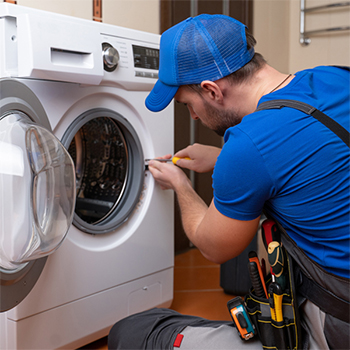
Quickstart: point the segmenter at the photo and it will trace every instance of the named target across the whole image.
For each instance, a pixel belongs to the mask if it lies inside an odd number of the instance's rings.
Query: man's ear
[[[223,93],[219,85],[212,81],[206,80],[201,82],[201,86],[203,95],[207,98],[215,102],[222,104],[223,100]]]

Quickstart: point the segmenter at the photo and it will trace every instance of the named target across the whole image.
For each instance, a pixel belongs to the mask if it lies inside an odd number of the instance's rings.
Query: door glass
[[[0,117],[0,249],[0,268],[7,270],[17,270],[23,267],[29,261],[49,255],[59,247],[66,235],[73,218],[75,198],[75,182],[74,165],[67,151],[55,136],[44,128],[30,121],[23,113],[14,111]]]

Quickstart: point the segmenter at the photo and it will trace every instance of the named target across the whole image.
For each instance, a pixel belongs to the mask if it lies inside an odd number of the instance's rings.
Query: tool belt
[[[262,226],[263,238],[265,247],[269,252],[269,261],[271,265],[277,265],[273,262],[278,262],[282,268],[278,270],[278,268],[271,269],[271,273],[265,275],[264,263],[261,264],[256,252],[252,251],[249,254],[249,259],[248,268],[252,286],[244,299],[244,304],[238,296],[227,303],[228,308],[235,325],[243,340],[249,340],[255,336],[259,337],[264,349],[307,349],[307,342],[303,339],[299,312],[300,300],[297,298],[295,282],[299,279],[295,275],[296,268],[294,260],[281,244],[281,235],[275,222],[271,220],[265,220]],[[272,246],[277,247],[270,251]]]
[[[330,348],[337,349],[349,349],[349,326],[350,318],[349,314],[350,306],[349,300],[350,292],[350,283],[349,279],[337,276],[326,271],[306,255],[287,234],[279,223],[270,219],[263,221],[262,228],[263,240],[266,247],[269,243],[266,239],[266,227],[273,227],[274,235],[273,240],[280,240],[284,258],[284,270],[286,282],[282,300],[282,320],[277,322],[272,310],[277,307],[271,303],[271,296],[268,292],[268,298],[255,295],[259,289],[252,287],[245,297],[246,309],[264,348],[269,349],[308,349],[308,337],[300,323],[302,315],[300,307],[305,300],[309,300],[325,313],[324,334]],[[271,273],[265,279],[267,290],[271,280]],[[253,286],[255,280],[252,278]]]
[[[279,307],[274,299],[273,292],[263,296],[256,296],[256,290],[253,286],[245,297],[246,308],[252,322],[254,324],[257,335],[260,339],[264,348],[269,349],[303,349],[307,347],[303,344],[301,327],[300,324],[298,304],[295,291],[295,281],[293,261],[287,252],[284,250],[285,262],[285,266],[287,270],[286,276],[288,277],[287,285],[283,292]],[[265,279],[266,289],[269,290],[272,283],[272,277],[269,273]]]

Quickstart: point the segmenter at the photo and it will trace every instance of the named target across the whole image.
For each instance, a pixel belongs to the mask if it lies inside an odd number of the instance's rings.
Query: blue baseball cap
[[[195,17],[190,17],[167,30],[161,35],[160,46],[159,78],[145,102],[147,108],[155,113],[167,107],[181,85],[198,84],[205,80],[215,81],[228,75],[238,70],[251,60],[254,55],[254,48],[247,49],[245,25],[229,16],[201,14]]]

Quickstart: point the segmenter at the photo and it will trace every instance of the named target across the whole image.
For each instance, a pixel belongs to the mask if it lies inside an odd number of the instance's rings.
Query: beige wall
[[[160,0],[102,0],[102,18],[104,23],[112,24],[158,34],[159,32],[159,4]],[[92,18],[92,0],[17,0],[17,5],[25,6],[58,13],[91,20]]]
[[[299,40],[299,1],[291,0],[290,7],[291,22],[290,31],[290,69],[292,72],[302,68],[325,64],[333,65],[350,65],[350,32],[346,31],[335,33],[330,33],[314,36],[310,36],[311,44],[304,46],[300,45]],[[306,24],[305,31],[327,28],[336,27],[343,25],[350,26],[350,7],[345,7],[335,10],[325,10],[313,13],[307,14],[305,22]],[[306,7],[318,6],[331,3],[339,3],[339,0],[306,0]]]
[[[255,0],[253,14],[253,33],[257,41],[256,51],[262,54],[270,65],[283,72],[289,72],[289,44],[288,40],[289,36],[289,0]]]
[[[263,54],[270,65],[285,73],[294,72],[302,69],[323,64],[330,64],[350,65],[350,32],[313,36],[309,45],[305,46],[300,45],[299,40],[300,6],[300,0],[254,0],[254,34],[258,42],[256,49]],[[160,0],[103,0],[102,5],[103,22],[159,34],[159,7]],[[18,0],[17,4],[92,20],[92,0]],[[339,10],[329,10],[307,15],[306,24],[306,30],[310,30],[341,25],[350,25],[350,7]],[[323,4],[340,2],[337,0],[306,0],[307,7],[318,6]]]
[[[160,13],[159,11],[160,7],[159,0],[103,0],[103,22],[106,23],[117,25],[125,27],[149,32],[159,34]]]
[[[87,19],[92,19],[92,1],[82,0],[76,0],[72,1],[68,0],[17,0],[17,5],[19,5],[38,9],[53,12],[67,15]]]
[[[268,62],[270,64],[284,73],[295,72],[302,69],[324,64],[329,65],[337,64],[342,65],[350,65],[350,32],[348,31],[335,34],[330,33],[310,37],[311,41],[310,45],[304,46],[299,43],[300,7],[300,0],[255,0],[254,7],[254,34],[258,42],[257,46],[257,50],[264,55]],[[313,30],[344,25],[350,26],[350,6],[339,10],[320,11],[316,13],[308,14],[306,18],[306,30]],[[338,0],[306,0],[306,6],[310,7],[339,2]]]

